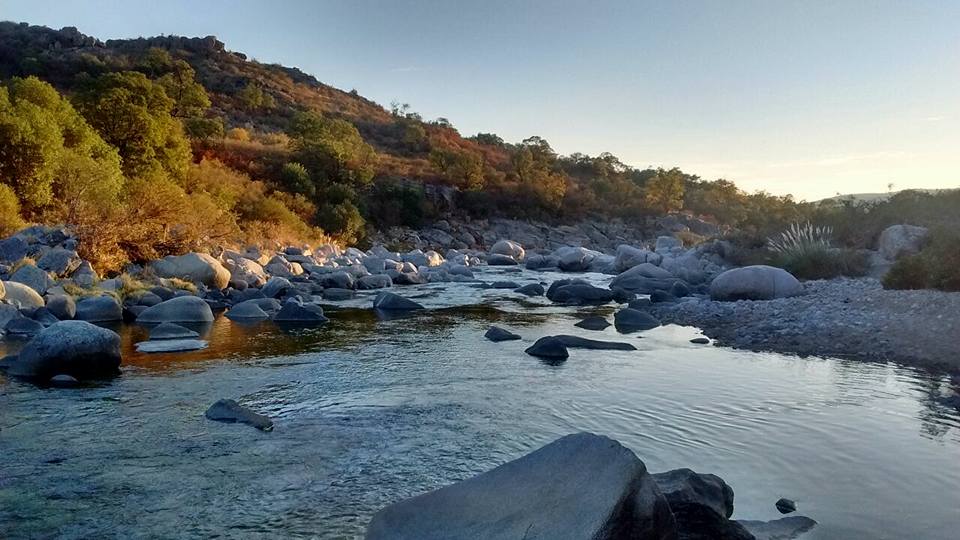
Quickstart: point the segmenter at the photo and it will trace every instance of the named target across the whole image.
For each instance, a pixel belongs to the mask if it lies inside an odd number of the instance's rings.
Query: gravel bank
[[[885,291],[876,279],[864,278],[806,282],[804,295],[792,298],[763,301],[715,302],[707,299],[697,299],[671,304],[654,304],[651,311],[664,322],[698,327],[721,344],[751,350],[896,362],[960,372],[960,294],[931,291]]]

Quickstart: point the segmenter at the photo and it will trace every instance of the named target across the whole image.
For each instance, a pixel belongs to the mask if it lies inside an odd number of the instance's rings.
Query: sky
[[[511,143],[538,134],[562,154],[611,152],[630,165],[677,167],[706,179],[727,178],[748,191],[760,190],[812,200],[843,193],[884,192],[890,189],[960,187],[960,1],[747,1],[743,0],[626,2],[552,0],[480,1],[222,1],[216,0],[90,1],[0,0],[0,19],[57,27],[72,26],[101,39],[172,34],[194,36],[216,35],[228,48],[260,61],[295,66],[340,89],[353,90],[384,105],[407,102],[426,119],[447,118],[465,135],[492,131]]]

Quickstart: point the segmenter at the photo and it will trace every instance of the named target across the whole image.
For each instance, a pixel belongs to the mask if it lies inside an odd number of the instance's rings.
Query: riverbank
[[[805,295],[764,301],[717,302],[702,298],[689,298],[682,302],[654,304],[650,311],[663,322],[699,327],[708,336],[720,344],[748,350],[835,357],[874,361],[891,361],[930,368],[960,371],[960,294],[926,290],[908,291],[884,290],[877,279],[864,278],[811,281],[804,284]]]

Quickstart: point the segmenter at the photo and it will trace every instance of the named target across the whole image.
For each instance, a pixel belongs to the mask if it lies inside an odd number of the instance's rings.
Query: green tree
[[[25,223],[20,215],[20,204],[17,195],[11,187],[5,184],[0,184],[0,236],[6,237],[10,235],[24,227]]]
[[[293,149],[299,163],[304,165],[315,183],[327,183],[338,182],[356,185],[368,184],[372,179],[377,158],[375,150],[365,142],[353,124],[341,119],[329,119],[311,112],[297,114],[289,129]]]
[[[280,174],[281,181],[288,190],[294,193],[299,193],[311,197],[315,195],[316,189],[307,170],[302,164],[294,162],[290,162],[283,165]]]
[[[483,161],[479,156],[466,152],[436,148],[430,152],[430,161],[444,176],[448,181],[457,186],[472,190],[479,190],[483,188],[485,180],[484,175]]]
[[[276,105],[274,97],[262,89],[256,84],[251,82],[238,92],[237,97],[240,101],[242,107],[249,112],[253,112],[262,109],[273,109]]]
[[[130,177],[135,177],[163,173],[178,181],[184,177],[191,158],[190,149],[180,121],[172,116],[176,103],[166,93],[163,86],[148,79],[142,72],[120,72],[107,74],[88,82],[85,87],[75,98],[75,104],[84,117],[104,139],[118,149],[122,162],[123,172]]]
[[[684,188],[684,175],[678,168],[667,170],[659,169],[656,175],[645,182],[644,189],[644,202],[648,207],[663,213],[680,210],[683,206]]]

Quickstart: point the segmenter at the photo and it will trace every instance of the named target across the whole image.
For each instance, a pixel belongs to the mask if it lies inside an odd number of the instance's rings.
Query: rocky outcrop
[[[803,293],[803,285],[791,274],[784,269],[763,265],[756,265],[728,270],[715,277],[710,285],[710,297],[715,300],[727,301],[734,300],[769,300],[796,296]]]
[[[508,540],[573,538],[599,540],[630,538],[657,540],[677,539],[676,524],[666,501],[642,462],[632,452],[611,439],[587,433],[581,433],[564,437],[534,452],[475,477],[432,492],[396,503],[381,510],[373,518],[367,530],[367,540],[406,539],[414,540],[469,539]]]

